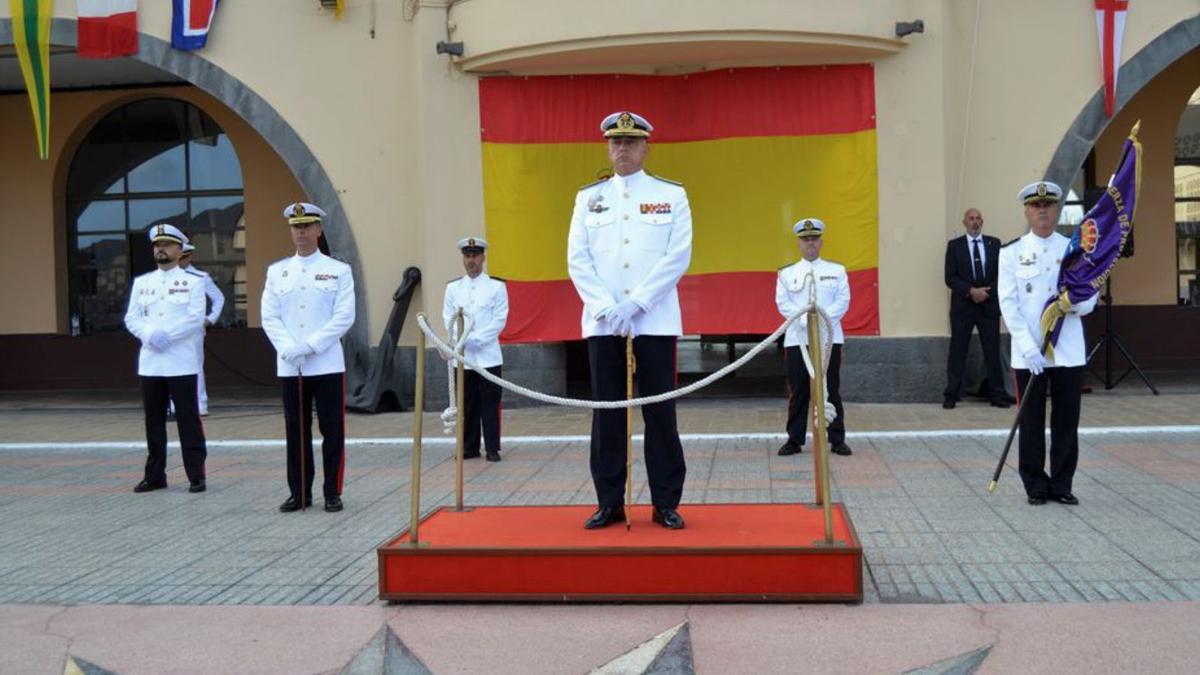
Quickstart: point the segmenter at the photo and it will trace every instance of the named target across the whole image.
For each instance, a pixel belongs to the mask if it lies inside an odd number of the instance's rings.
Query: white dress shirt
[[[692,237],[692,219],[686,192],[682,186],[639,171],[628,176],[615,175],[609,179],[584,187],[577,194],[568,238],[568,268],[571,279],[583,303],[581,326],[583,337],[614,335],[608,320],[595,318],[628,297],[643,309],[633,320],[633,335],[682,335],[682,320],[676,286],[690,264]]]
[[[341,338],[355,322],[354,284],[350,265],[316,251],[308,256],[295,255],[276,262],[268,268],[267,279],[262,298],[262,326],[277,352],[277,372],[279,377],[295,377],[302,371],[304,375],[320,375],[346,371]],[[278,354],[284,349],[304,342],[314,353],[295,362],[286,362]]]
[[[198,374],[199,366],[196,357],[193,338],[203,331],[205,296],[202,282],[177,266],[165,271],[160,269],[138,276],[134,281],[125,318],[125,326],[142,344],[139,354],[138,371],[139,376],[169,377]],[[159,330],[169,338],[169,344],[163,351],[150,346],[150,337]]]
[[[998,297],[1002,315],[1011,336],[1011,368],[1026,369],[1024,354],[1033,350],[1040,350],[1044,340],[1040,326],[1041,316],[1046,302],[1057,294],[1057,281],[1063,255],[1069,242],[1068,238],[1056,232],[1045,238],[1040,237],[1031,231],[1003,247],[1000,252],[998,278]],[[1061,366],[1066,367],[1080,366],[1086,364],[1086,343],[1080,316],[1088,314],[1094,309],[1097,298],[1094,296],[1071,309],[1063,320],[1063,326],[1052,359],[1047,356],[1047,367]]]
[[[833,344],[843,344],[845,340],[841,322],[850,307],[851,294],[845,266],[819,258],[813,261],[803,260],[779,270],[775,298],[778,310],[786,320],[810,302],[810,290],[805,281],[811,271],[817,283],[816,301],[818,306],[828,314],[833,324]],[[784,347],[808,346],[807,317],[803,316],[788,327],[784,341]]]
[[[503,365],[499,336],[506,324],[508,313],[508,300],[506,284],[501,280],[491,277],[484,272],[475,277],[464,276],[449,283],[446,289],[443,307],[443,318],[446,329],[453,339],[457,339],[456,326],[456,314],[458,309],[464,309],[465,325],[471,326],[465,351],[466,359],[484,368]]]

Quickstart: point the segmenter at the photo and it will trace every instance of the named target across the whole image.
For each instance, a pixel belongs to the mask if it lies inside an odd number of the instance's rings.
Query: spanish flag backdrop
[[[484,199],[490,273],[508,280],[510,314],[502,340],[512,343],[579,339],[582,305],[567,274],[566,243],[575,195],[579,187],[611,172],[598,124],[606,114],[631,109],[654,124],[646,170],[685,184],[693,215],[693,248],[690,268],[678,287],[686,334],[759,334],[772,332],[782,321],[773,301],[777,269],[800,259],[791,224],[805,216],[821,218],[827,226],[822,257],[847,266],[853,299],[842,325],[848,334],[878,335],[878,201],[873,68],[869,65],[734,69],[679,76],[610,76],[484,77],[480,83]]]

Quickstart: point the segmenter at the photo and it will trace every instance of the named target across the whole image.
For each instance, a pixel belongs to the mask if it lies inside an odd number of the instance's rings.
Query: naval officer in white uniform
[[[262,326],[277,352],[277,373],[282,385],[287,445],[288,499],[278,508],[287,513],[311,505],[314,476],[311,423],[314,402],[322,437],[324,510],[330,512],[342,511],[345,452],[345,362],[341,340],[355,320],[354,283],[350,266],[318,250],[326,213],[314,204],[300,202],[285,207],[283,215],[288,222],[296,253],[269,266],[262,298]]]
[[[204,492],[206,488],[205,472],[206,444],[197,397],[197,362],[195,352],[195,336],[202,334],[205,314],[205,293],[202,281],[181,269],[178,260],[188,239],[178,228],[168,224],[152,225],[148,233],[158,269],[139,276],[134,280],[125,317],[125,326],[141,343],[138,362],[138,373],[141,379],[148,453],[143,479],[133,490],[139,493],[166,488],[166,420],[168,400],[173,399],[177,406],[176,417],[185,471],[190,483],[189,492]]]
[[[195,267],[191,262],[195,246],[189,243],[184,245],[179,262],[180,267],[189,274],[201,280],[210,306],[205,319],[204,328],[195,339],[195,344],[198,366],[198,398],[201,417],[208,415],[208,397],[206,387],[206,379],[204,373],[204,345],[207,328],[216,324],[224,307],[225,297],[209,274]],[[173,400],[169,409],[169,414],[174,415],[174,405]]]
[[[594,400],[622,400],[626,395],[625,336],[633,335],[638,394],[645,397],[671,390],[676,385],[676,341],[683,331],[677,284],[691,263],[692,219],[686,190],[678,183],[649,174],[643,168],[653,127],[645,118],[626,110],[608,115],[600,124],[615,175],[584,187],[576,195],[568,242],[568,273],[583,303],[582,332],[587,341]],[[678,433],[674,400],[642,407],[645,424],[645,457],[655,521],[672,530],[685,527],[678,510],[687,469]],[[599,507],[584,525],[590,530],[624,521],[625,450],[625,410],[594,410],[591,437],[591,470]]]
[[[826,380],[829,400],[836,408],[836,418],[829,423],[827,431],[831,453],[848,456],[853,453],[845,441],[845,415],[840,390],[840,367],[844,342],[844,334],[841,321],[850,308],[851,296],[847,273],[843,265],[820,258],[826,226],[820,219],[806,217],[793,225],[793,232],[797,237],[802,259],[779,270],[774,302],[783,318],[789,318],[803,307],[808,306],[810,289],[806,281],[811,274],[816,283],[816,302],[829,316],[833,324],[832,349],[826,371]],[[801,350],[808,347],[807,317],[802,317],[787,328],[784,341],[786,366],[790,394],[786,427],[788,439],[777,451],[782,457],[802,452],[806,434],[810,396],[810,381]]]
[[[465,325],[471,328],[464,346],[467,360],[497,376],[501,375],[503,361],[499,338],[507,322],[508,310],[508,296],[505,281],[484,272],[488,242],[483,237],[467,237],[458,242],[457,247],[461,253],[466,274],[447,285],[443,305],[443,320],[448,333],[457,341],[456,316],[459,309],[464,311]],[[503,390],[468,367],[464,373],[464,458],[480,457],[481,431],[487,461],[500,462],[501,396]]]
[[[1051,359],[1043,355],[1044,338],[1039,323],[1046,302],[1058,294],[1057,283],[1060,265],[1070,239],[1056,232],[1062,189],[1054,183],[1042,181],[1027,186],[1018,193],[1030,231],[1002,247],[999,258],[998,295],[1001,311],[1011,337],[1011,364],[1017,379],[1016,391],[1023,393],[1031,377],[1037,378],[1020,413],[1019,470],[1030,505],[1040,505],[1051,499],[1071,506],[1079,503],[1072,493],[1072,482],[1078,459],[1077,433],[1080,413],[1082,375],[1086,362],[1086,346],[1081,316],[1090,313],[1096,305],[1096,296],[1069,308]],[[1050,471],[1046,473],[1045,418],[1047,384],[1052,402],[1051,420]]]

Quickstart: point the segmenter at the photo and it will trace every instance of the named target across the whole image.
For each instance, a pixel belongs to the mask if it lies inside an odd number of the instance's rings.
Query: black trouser
[[[180,440],[185,471],[189,481],[205,480],[206,443],[197,400],[197,375],[168,377],[148,376],[141,377],[148,455],[144,475],[145,480],[152,482],[162,482],[166,480],[166,447],[167,443],[166,420],[168,400],[174,399],[176,406],[176,422]]]
[[[473,370],[467,369],[464,373],[464,456],[473,457],[480,455],[480,432],[482,427],[483,444],[488,453],[500,453],[501,415],[501,387],[488,381]],[[485,368],[490,373],[498,377],[501,375],[501,366]]]
[[[645,427],[644,455],[653,506],[676,509],[680,503],[686,472],[686,465],[678,433],[674,400],[641,407]],[[590,465],[599,507],[618,507],[623,505],[626,477],[626,409],[593,411]],[[647,336],[637,336],[633,341],[636,364],[635,377],[637,396],[651,396],[674,389],[676,379],[676,338],[672,336]],[[625,337],[598,336],[587,339],[594,400],[617,400],[626,398],[626,374]]]
[[[799,346],[785,347],[785,358],[789,388],[787,431],[789,441],[798,445],[804,445],[809,415],[810,391],[810,379]],[[833,344],[826,374],[827,389],[829,401],[834,404],[837,414],[836,418],[828,424],[828,439],[830,444],[845,442],[845,417],[843,404],[840,394],[840,364],[843,344]]]
[[[1028,496],[1052,498],[1071,493],[1073,477],[1078,462],[1078,442],[1077,435],[1081,403],[1081,386],[1084,367],[1047,367],[1034,383],[1027,401],[1021,411],[1019,445],[1019,471]],[[1046,451],[1044,432],[1048,380],[1051,402],[1051,419],[1050,474],[1045,473]],[[1017,393],[1023,394],[1030,377],[1030,370],[1016,369]]]
[[[289,489],[292,497],[300,499],[302,484],[304,488],[303,496],[306,502],[311,502],[314,473],[311,427],[312,423],[312,410],[315,402],[319,428],[323,437],[323,494],[326,499],[340,496],[342,491],[345,453],[344,404],[344,372],[302,377],[281,377],[287,444],[287,472]],[[301,455],[302,451],[304,471],[301,475]],[[301,388],[304,400],[301,405]]]
[[[974,329],[978,329],[987,377],[986,387],[980,390],[992,401],[1003,399],[1007,394],[1004,385],[1004,373],[1000,355],[1000,318],[987,316],[980,309],[969,309],[965,311],[952,312],[950,316],[951,328],[951,337],[947,367],[947,382],[944,394],[946,398],[960,399],[962,395],[963,378],[971,334]]]

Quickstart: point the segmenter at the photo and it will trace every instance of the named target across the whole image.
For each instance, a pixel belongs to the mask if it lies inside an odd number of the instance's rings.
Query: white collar
[[[612,179],[614,186],[620,189],[628,187],[636,187],[647,177],[644,169],[627,176],[622,176],[614,174]]]
[[[306,267],[315,263],[325,257],[323,253],[318,249],[308,256],[301,256],[298,252],[293,256],[293,260],[302,266]]]

